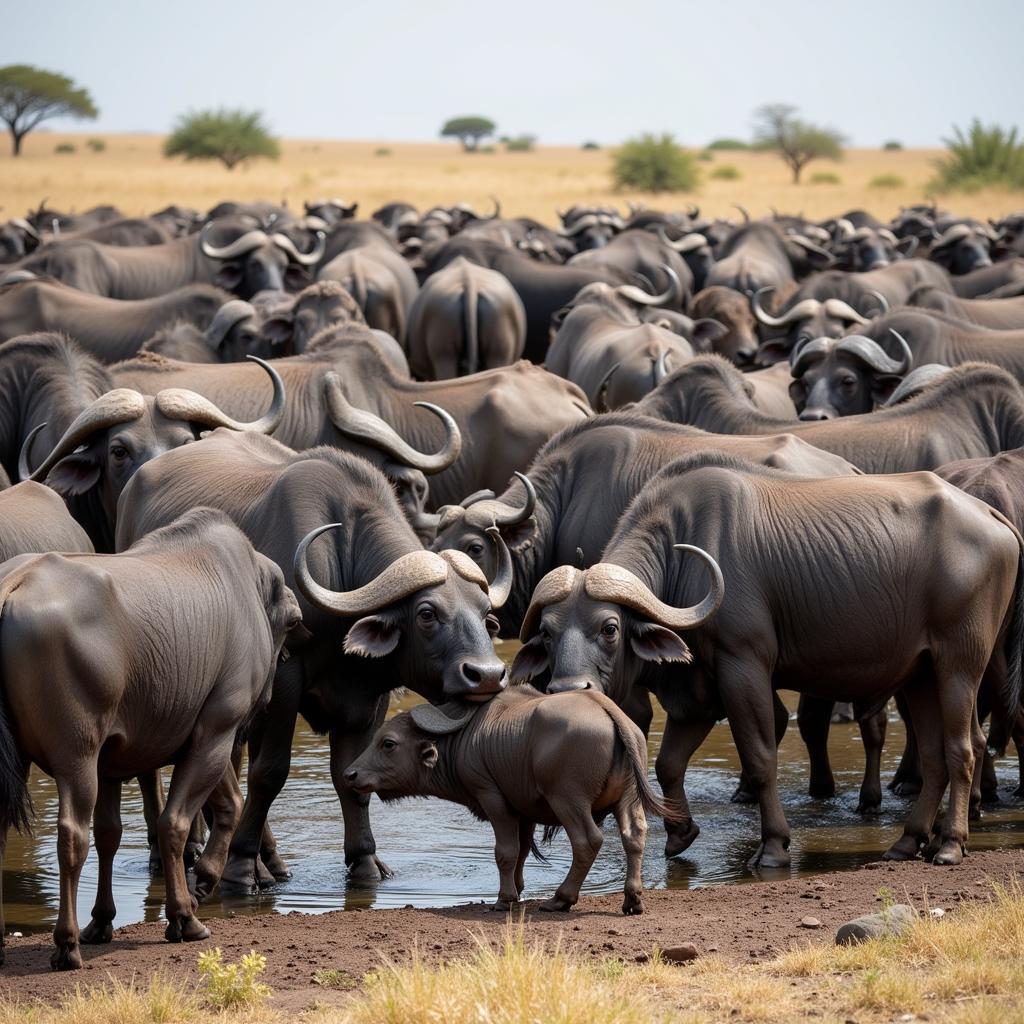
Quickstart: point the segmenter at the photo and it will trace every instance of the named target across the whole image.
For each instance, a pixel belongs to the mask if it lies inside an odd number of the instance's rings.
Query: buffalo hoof
[[[292,874],[286,863],[276,850],[268,853],[261,853],[260,858],[260,863],[265,869],[276,881],[283,882],[289,880]]]
[[[348,865],[348,875],[350,881],[369,882],[374,882],[393,877],[393,872],[381,861],[375,855],[369,854],[360,857]]]
[[[622,913],[628,916],[641,915],[644,911],[642,899],[639,893],[627,893],[625,895],[624,902],[622,906]]]
[[[866,798],[862,796],[856,808],[857,813],[864,816],[878,816],[881,812],[881,795],[873,795]]]
[[[210,937],[210,931],[193,916],[189,915],[188,917],[176,918],[169,922],[165,931],[165,939],[169,942],[174,943],[200,941]]]
[[[561,897],[556,895],[540,904],[538,909],[543,912],[564,912],[569,911],[576,901]]]
[[[760,844],[754,856],[749,860],[747,865],[748,869],[782,868],[789,867],[791,862],[791,855],[779,839],[772,839]]]
[[[79,946],[75,943],[57,948],[51,956],[51,968],[55,971],[62,971],[77,970],[83,968],[83,963]]]
[[[677,856],[690,847],[700,834],[700,827],[692,820],[685,829],[680,829],[674,826],[668,835],[664,854],[667,859]]]
[[[518,898],[504,897],[500,895],[490,909],[493,912],[498,912],[507,913],[513,910],[518,904]]]
[[[223,870],[220,881],[222,889],[251,894],[258,892],[258,880],[255,857],[245,857],[234,854],[230,854]]]
[[[833,779],[821,781],[811,781],[808,787],[808,793],[812,798],[819,799],[832,799],[836,794],[836,790],[835,783]]]
[[[893,793],[901,797],[915,797],[919,795],[921,790],[921,781],[918,779],[908,779],[891,784],[890,788]]]
[[[966,845],[957,840],[953,839],[944,839],[930,860],[934,865],[957,865],[962,863],[966,852]]]
[[[261,857],[257,857],[255,866],[257,887],[262,890],[274,886],[279,881],[270,870],[269,871]]]
[[[746,787],[745,783],[741,781],[737,786],[730,799],[732,803],[739,804],[753,804],[757,802],[757,797]]]
[[[910,836],[904,835],[891,846],[883,855],[883,860],[892,861],[907,861],[916,859],[918,854],[919,844],[915,838]]]
[[[95,945],[106,944],[112,941],[113,933],[112,922],[108,920],[101,920],[94,917],[80,933],[80,940],[81,944]]]
[[[149,858],[148,865],[150,873],[158,874],[162,872],[162,860],[158,843],[151,843],[149,849]]]

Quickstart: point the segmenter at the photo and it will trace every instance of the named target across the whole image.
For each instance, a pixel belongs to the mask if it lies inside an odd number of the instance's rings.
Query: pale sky
[[[844,3],[786,0],[637,3],[573,0],[436,0],[432,3],[355,0],[238,3],[219,0],[44,0],[14,4],[7,0],[0,39],[0,64],[29,63],[68,74],[90,90],[102,116],[81,130],[164,132],[185,109],[225,105],[262,109],[281,136],[395,140],[433,140],[445,118],[475,112],[495,119],[502,134],[534,133],[545,143],[616,142],[642,131],[671,131],[682,143],[698,145],[720,136],[749,137],[753,109],[764,102],[793,102],[806,119],[836,127],[855,145],[875,146],[891,138],[913,145],[938,145],[953,124],[966,125],[971,118],[1024,128],[1024,0],[862,0]]]

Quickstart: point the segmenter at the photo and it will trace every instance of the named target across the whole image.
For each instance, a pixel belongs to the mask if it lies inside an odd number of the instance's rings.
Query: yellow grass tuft
[[[741,174],[741,181],[712,178],[715,163],[706,164],[703,183],[696,194],[651,196],[631,191],[616,193],[611,189],[612,148],[589,151],[568,147],[544,147],[525,153],[464,154],[453,143],[350,142],[285,139],[279,161],[261,160],[230,172],[218,164],[165,159],[161,154],[162,135],[107,135],[102,153],[87,148],[88,134],[35,133],[27,136],[22,157],[10,158],[0,140],[0,192],[5,206],[4,217],[21,215],[47,197],[54,208],[81,210],[100,203],[116,203],[130,216],[152,212],[172,202],[206,209],[222,199],[288,199],[291,208],[301,210],[301,200],[326,195],[358,200],[363,217],[387,201],[407,200],[424,209],[436,203],[472,202],[481,211],[490,210],[490,195],[501,198],[505,212],[555,223],[555,209],[575,202],[624,204],[627,199],[675,209],[695,201],[708,215],[737,217],[733,202],[743,203],[755,217],[768,214],[771,208],[819,219],[861,207],[886,220],[902,206],[925,200],[939,150],[849,150],[837,168],[841,183],[811,185],[811,173],[829,173],[836,165],[826,162],[810,165],[806,183],[794,187],[787,166],[774,154],[736,151],[722,158]],[[1021,206],[1021,195],[988,189],[972,195],[950,195],[942,201],[957,212],[982,218],[1001,216]],[[880,176],[903,179],[901,185],[880,189],[871,185]],[[77,146],[74,154],[54,154],[54,146],[65,141]],[[391,151],[386,159],[376,155],[383,146]]]

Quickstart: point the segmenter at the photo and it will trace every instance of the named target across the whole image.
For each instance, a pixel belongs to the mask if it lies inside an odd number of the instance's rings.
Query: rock
[[[668,948],[661,951],[662,957],[667,961],[674,963],[684,963],[696,959],[699,955],[698,951],[693,943],[684,943],[678,946]]]
[[[800,927],[807,929],[817,929],[821,927],[821,921],[815,917],[811,916],[806,916],[800,920]]]
[[[936,919],[940,919],[945,916],[946,911],[942,908],[938,907],[934,907],[929,910],[929,913],[931,917]]]
[[[888,934],[898,934],[906,929],[916,919],[916,912],[912,906],[897,903],[878,913],[866,915],[846,922],[838,929],[835,940],[837,945],[853,945]]]

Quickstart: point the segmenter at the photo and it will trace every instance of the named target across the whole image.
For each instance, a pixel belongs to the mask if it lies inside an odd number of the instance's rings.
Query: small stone
[[[719,950],[717,946],[709,946],[707,952],[710,953],[717,953]]]
[[[635,963],[642,964],[648,963],[650,959],[650,955],[645,952],[636,955],[633,959]]]
[[[691,961],[697,958],[699,954],[693,943],[683,943],[681,945],[664,949],[661,954],[664,959],[673,963],[682,963]]]
[[[609,928],[608,931],[608,935],[613,936],[617,936],[622,934],[620,930],[616,928]]]
[[[807,916],[802,918],[799,926],[806,929],[817,929],[821,927],[821,920],[811,916]]]
[[[916,1015],[912,1013],[907,1013],[898,1017],[897,1020],[900,1022],[911,1022],[917,1020]]]
[[[865,915],[845,923],[838,929],[835,940],[837,945],[852,945],[888,934],[898,934],[906,929],[916,918],[915,910],[910,905],[896,904],[878,913]]]
[[[940,919],[945,916],[946,911],[943,908],[935,907],[928,910],[931,917],[936,919]]]

